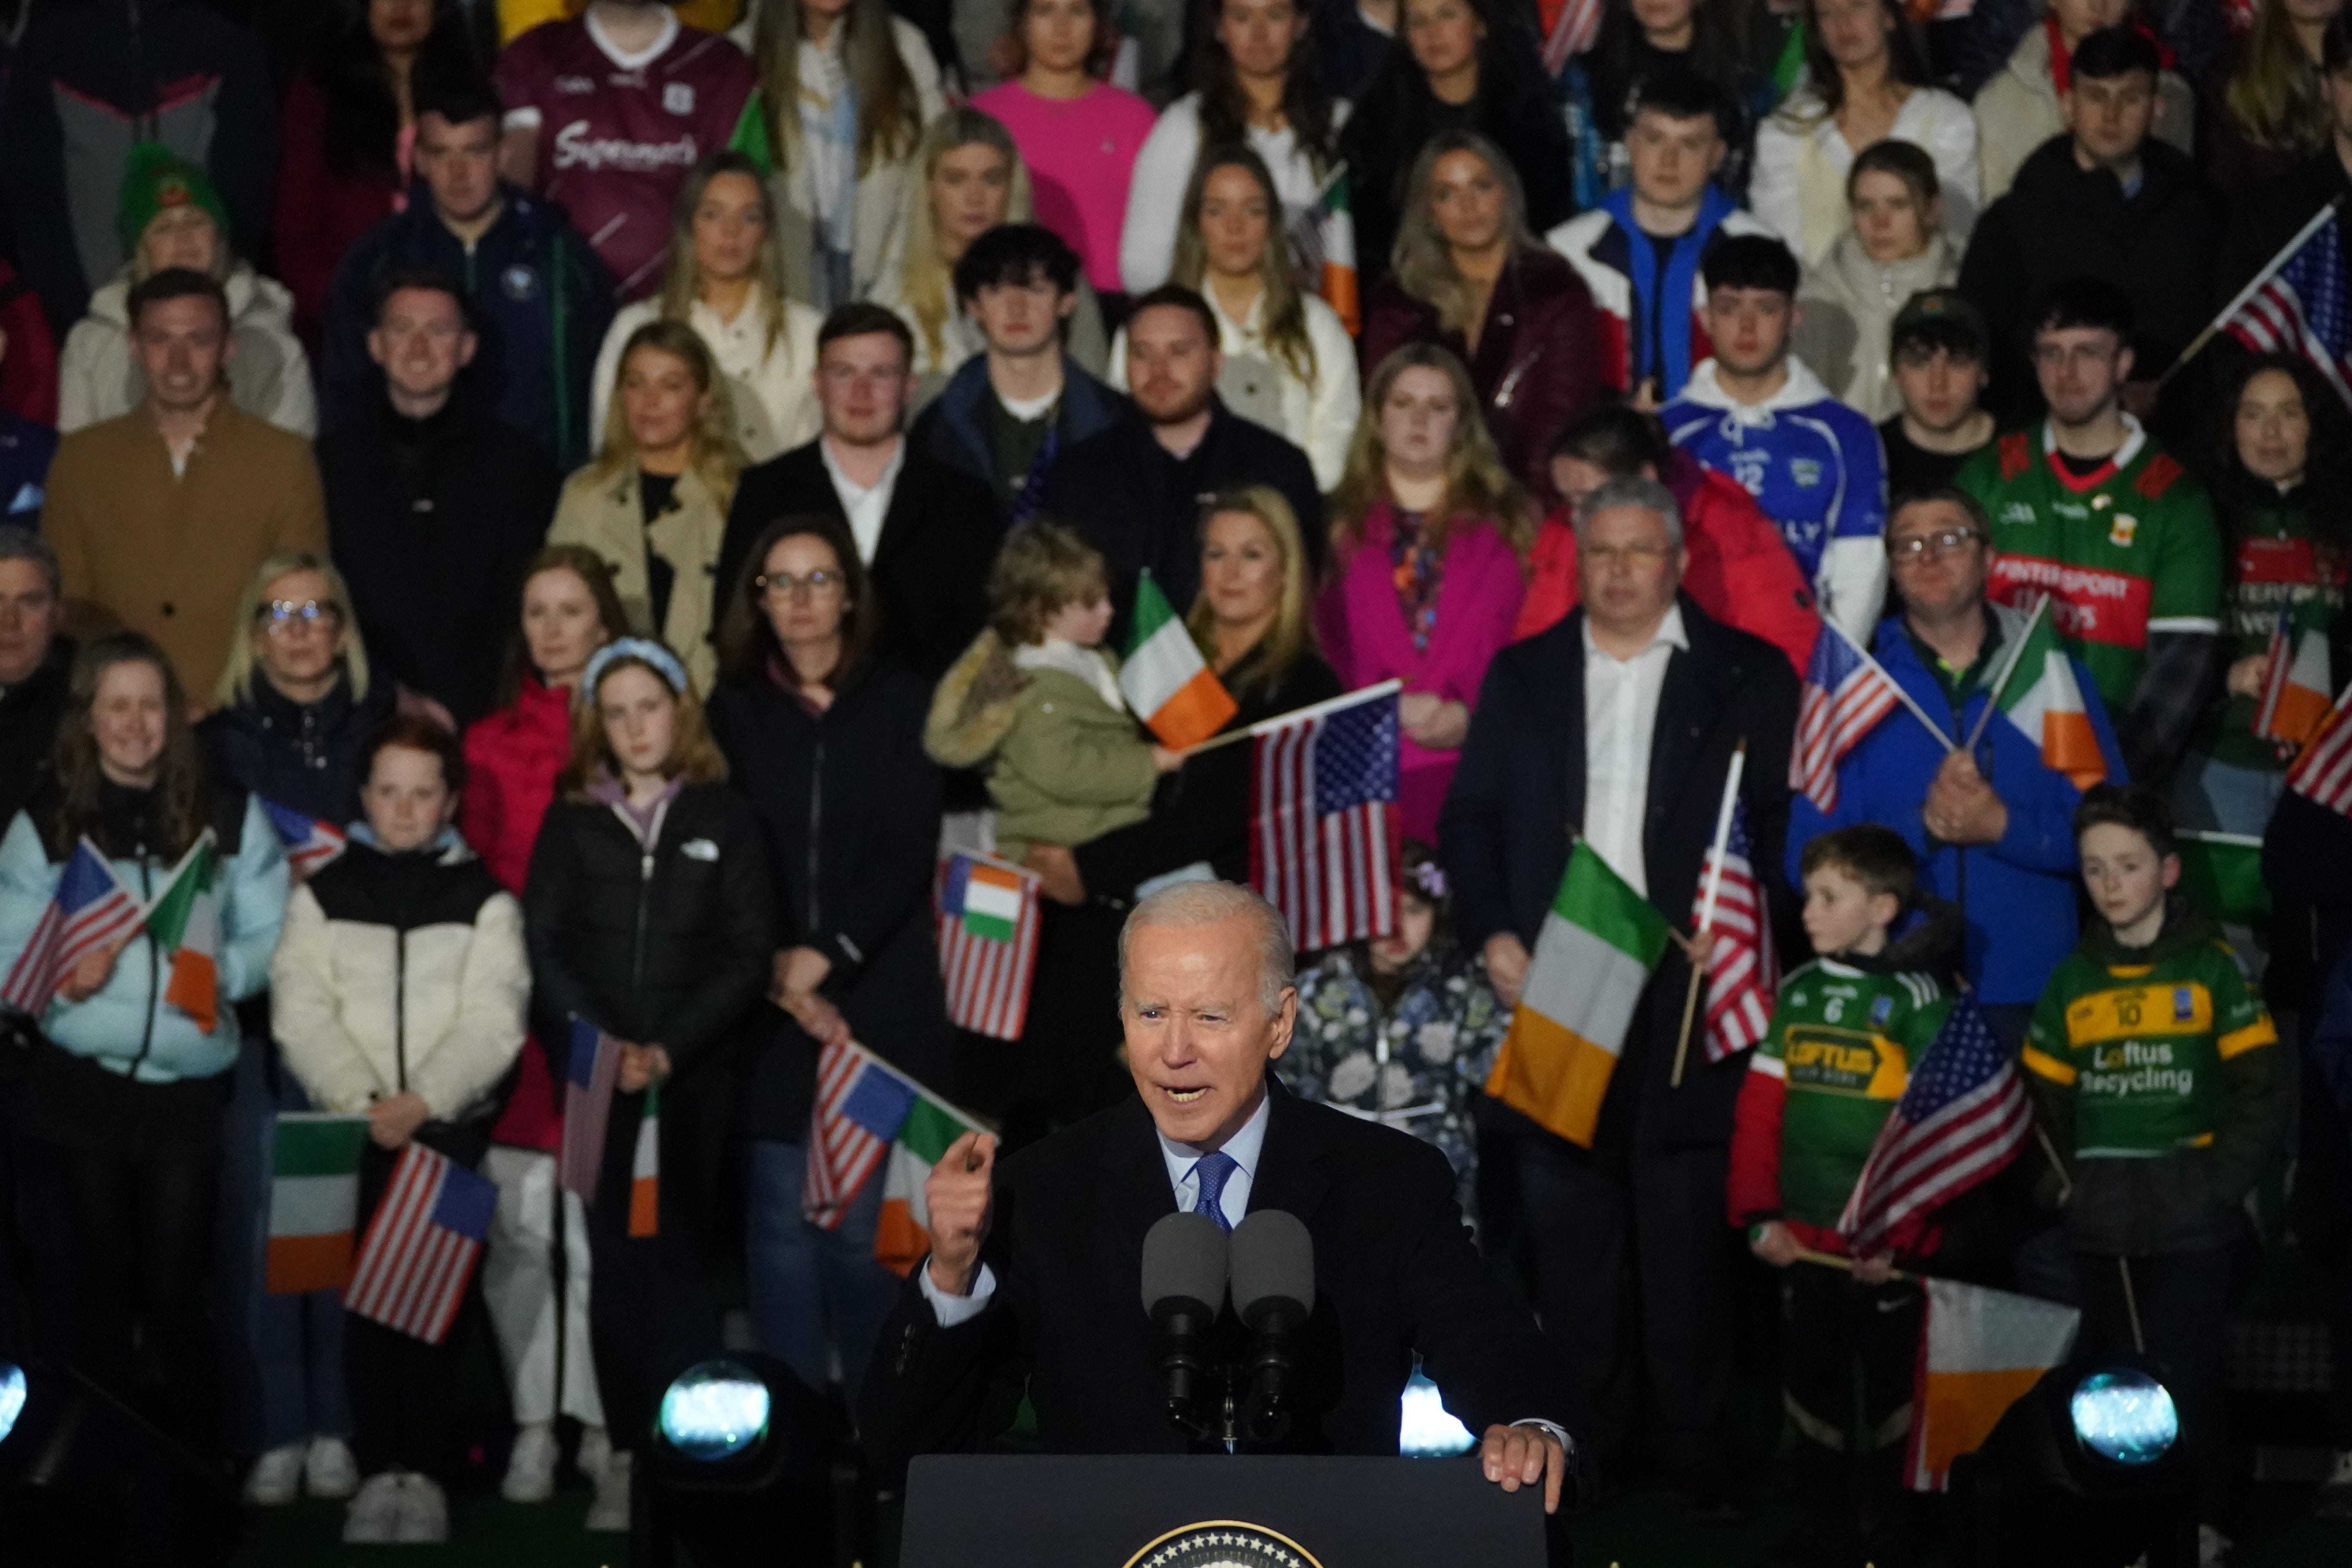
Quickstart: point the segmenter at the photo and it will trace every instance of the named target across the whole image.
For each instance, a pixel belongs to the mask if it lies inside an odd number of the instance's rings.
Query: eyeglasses
[[[1666,546],[1641,544],[1622,546],[1591,545],[1580,547],[1581,554],[1593,564],[1602,566],[1622,565],[1638,570],[1654,569],[1671,558],[1675,552]]]
[[[1900,539],[1888,539],[1886,547],[1890,559],[1899,563],[1909,563],[1930,557],[1939,558],[1966,551],[1976,544],[1982,536],[1971,529],[1950,528]]]
[[[802,576],[762,574],[755,579],[755,584],[771,599],[782,600],[804,594],[813,597],[823,597],[843,590],[846,584],[844,574],[838,572],[821,569]]]
[[[313,599],[301,601],[272,600],[257,607],[257,617],[266,634],[278,637],[291,636],[298,629],[323,628],[331,631],[339,628],[343,621],[340,606]]]

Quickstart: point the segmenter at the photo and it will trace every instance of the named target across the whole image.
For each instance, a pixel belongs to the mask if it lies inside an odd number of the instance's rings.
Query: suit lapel
[[[1561,808],[1566,840],[1581,837],[1588,786],[1585,745],[1586,721],[1584,679],[1584,615],[1580,606],[1565,620],[1565,658],[1556,674],[1557,719],[1546,738],[1552,748],[1561,786]]]
[[[1656,837],[1669,819],[1682,788],[1689,786],[1719,793],[1722,778],[1698,779],[1692,777],[1721,700],[1717,677],[1720,665],[1718,650],[1709,647],[1687,604],[1684,619],[1691,647],[1673,650],[1662,686],[1654,726],[1643,837],[1645,860],[1655,865],[1662,852]]]
[[[1322,1144],[1300,1103],[1269,1074],[1266,1089],[1271,1105],[1268,1123],[1247,1205],[1249,1212],[1281,1209],[1308,1222],[1328,1188]]]

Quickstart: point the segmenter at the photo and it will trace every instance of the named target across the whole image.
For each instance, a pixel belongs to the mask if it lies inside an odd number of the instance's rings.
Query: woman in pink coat
[[[1413,343],[1393,352],[1373,371],[1346,471],[1331,500],[1334,575],[1317,606],[1324,649],[1349,689],[1396,677],[1403,682],[1401,803],[1403,833],[1430,842],[1488,662],[1510,638],[1524,591],[1522,551],[1533,519],[1528,498],[1502,464],[1478,413],[1478,399],[1462,362],[1442,347]]]

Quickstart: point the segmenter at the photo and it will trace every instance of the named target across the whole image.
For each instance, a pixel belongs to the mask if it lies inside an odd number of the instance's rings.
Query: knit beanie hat
[[[146,141],[132,145],[126,157],[124,176],[120,195],[120,224],[125,249],[135,250],[147,226],[164,210],[193,205],[210,215],[226,243],[231,228],[226,210],[208,174],[199,165],[189,162],[159,142]]]

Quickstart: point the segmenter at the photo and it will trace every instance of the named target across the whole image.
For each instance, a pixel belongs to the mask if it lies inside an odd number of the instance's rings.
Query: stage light
[[[1444,1407],[1437,1386],[1416,1368],[1402,1395],[1399,1453],[1407,1458],[1459,1456],[1475,1447],[1475,1438],[1464,1425]]]
[[[26,1382],[23,1370],[13,1363],[0,1363],[0,1442],[4,1442],[13,1430],[26,1401]]]
[[[2074,1435],[2087,1450],[2114,1464],[2134,1468],[2152,1464],[2164,1457],[2179,1439],[2179,1425],[2175,1403],[2161,1383],[2143,1371],[2129,1367],[2095,1372],[2076,1384],[2068,1405]]]
[[[768,1384],[756,1372],[731,1360],[720,1358],[696,1364],[675,1380],[664,1394],[658,1415],[658,1432],[669,1446],[690,1459],[709,1462],[730,1459],[760,1443],[768,1432],[772,1404]]]

